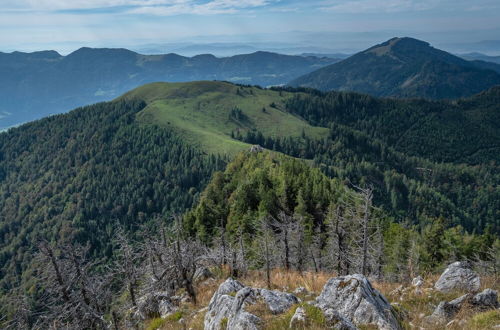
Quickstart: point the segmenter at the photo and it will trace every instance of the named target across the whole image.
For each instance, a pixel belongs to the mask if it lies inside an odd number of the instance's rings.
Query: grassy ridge
[[[244,134],[248,131],[257,130],[267,137],[299,137],[303,132],[309,136],[319,138],[327,136],[328,132],[326,128],[314,127],[299,118],[284,111],[286,101],[292,97],[292,93],[265,90],[255,87],[245,87],[223,82],[205,82],[177,83],[153,83],[139,88],[124,95],[123,99],[142,99],[149,105],[137,115],[137,120],[143,124],[154,124],[175,129],[189,142],[200,147],[207,153],[219,153],[233,155],[240,151],[248,148],[248,144],[231,138],[232,133]],[[238,116],[234,116],[235,109],[242,111]]]

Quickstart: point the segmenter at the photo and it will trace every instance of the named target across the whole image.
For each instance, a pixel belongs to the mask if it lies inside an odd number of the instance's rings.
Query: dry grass
[[[327,281],[336,275],[329,273],[299,272],[295,271],[287,271],[278,269],[273,271],[271,274],[271,282],[272,286],[271,289],[275,289],[283,291],[291,292],[300,287],[306,288],[309,292],[316,293],[320,292]],[[247,274],[247,275],[243,280],[246,285],[257,287],[265,288],[267,284],[264,272],[255,271]]]
[[[443,329],[443,326],[432,326],[424,323],[423,317],[431,314],[440,301],[449,301],[460,296],[465,293],[459,291],[447,294],[440,293],[432,289],[433,285],[437,279],[438,275],[431,275],[425,278],[425,284],[422,293],[418,293],[406,283],[403,287],[408,288],[404,294],[390,295],[402,283],[386,282],[372,282],[373,286],[378,290],[392,303],[399,303],[399,309],[408,316],[403,320],[403,328],[408,329],[423,327],[430,330]],[[160,329],[187,329],[202,330],[205,311],[199,311],[208,306],[210,300],[219,285],[229,277],[229,269],[218,269],[214,271],[216,278],[207,280],[197,285],[198,305],[186,304],[182,306],[184,325],[177,322],[165,322]],[[272,272],[271,280],[273,289],[289,292],[293,292],[297,287],[304,287],[312,294],[308,296],[299,296],[303,301],[312,300],[319,294],[327,281],[337,275],[332,273],[321,273],[288,271],[277,269]],[[499,324],[500,315],[499,311],[481,313],[479,314],[470,308],[463,308],[457,316],[456,320],[465,320],[461,324],[455,323],[446,329],[472,329],[476,330],[491,329],[493,325]],[[279,315],[273,315],[267,309],[264,302],[259,301],[255,304],[247,306],[246,310],[263,319],[264,330],[274,330],[286,328],[297,306],[292,307],[289,312]],[[251,271],[239,280],[247,286],[265,288],[267,285],[264,271]],[[490,288],[498,291],[500,287],[498,279],[490,277],[482,277],[482,284],[481,289]],[[326,328],[317,322],[307,326],[307,329],[319,330]]]

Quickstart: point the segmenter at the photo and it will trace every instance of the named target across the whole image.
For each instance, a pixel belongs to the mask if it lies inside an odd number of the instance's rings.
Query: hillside
[[[317,138],[328,136],[328,130],[320,127],[313,127],[303,120],[285,111],[285,103],[293,97],[292,93],[267,90],[254,87],[239,86],[223,82],[194,82],[190,83],[156,83],[143,86],[124,95],[119,100],[137,99],[146,102],[147,107],[136,115],[139,123],[152,124],[175,129],[187,141],[208,153],[221,154],[234,154],[240,151],[248,149],[248,145],[234,139],[234,135],[243,135],[256,130],[270,137],[299,137],[302,133]]]
[[[113,226],[122,225],[133,233],[142,225],[158,217],[184,211],[192,205],[214,170],[221,169],[228,158],[239,151],[249,149],[250,145],[231,138],[231,132],[239,129],[242,133],[256,129],[274,137],[299,137],[303,132],[319,138],[328,134],[328,129],[311,126],[301,119],[278,109],[290,94],[219,82],[171,83],[160,83],[147,85],[133,91],[114,101],[78,109],[67,114],[54,116],[20,126],[0,135],[0,274],[0,289],[2,293],[10,291],[22,281],[22,275],[30,266],[31,256],[38,241],[42,239],[64,241],[73,240],[92,243],[92,253],[99,257],[110,256],[113,247],[108,239]],[[231,117],[235,105],[241,110]],[[268,106],[274,101],[276,108]]]
[[[491,70],[490,66],[468,61],[432,47],[428,43],[410,38],[394,38],[352,56],[342,61],[317,70],[291,81],[288,85],[310,87],[322,90],[353,91],[385,97],[444,99],[451,99],[469,96],[480,92],[500,83],[500,74]]]
[[[404,224],[409,236],[447,232],[450,240],[465,237],[467,244],[458,250],[463,256],[479,249],[478,244],[499,231],[500,180],[496,154],[485,149],[472,165],[451,163],[460,160],[464,153],[496,142],[496,113],[499,95],[496,89],[456,102],[404,101],[371,98],[366,95],[277,88],[270,90],[227,83],[202,81],[189,83],[153,83],[135,89],[111,102],[97,104],[23,125],[0,134],[0,293],[3,300],[26,294],[35,302],[43,290],[35,280],[40,277],[33,256],[42,241],[59,246],[70,243],[89,244],[88,260],[108,263],[115,259],[119,244],[114,241],[114,234],[119,231],[140,242],[147,228],[154,228],[159,218],[169,223],[171,216],[191,209],[185,224],[192,235],[209,242],[217,230],[212,226],[223,218],[212,215],[222,214],[233,222],[228,228],[234,235],[240,222],[251,229],[257,216],[266,210],[279,217],[279,211],[302,214],[309,222],[308,228],[321,232],[326,224],[324,218],[330,202],[359,195],[354,186],[372,187],[376,211],[385,222]],[[411,127],[414,136],[428,136],[419,143],[423,149],[396,143],[391,131],[404,136],[413,117],[397,126],[396,121],[414,111],[427,125]],[[478,125],[480,135],[471,135],[469,124],[446,126],[449,117],[441,114],[447,111],[464,114],[460,121]],[[257,155],[239,154],[256,142],[279,153],[264,152]],[[438,158],[451,149],[456,151],[456,158],[447,163],[432,161],[431,145]],[[427,255],[427,267],[432,270],[444,261]],[[467,144],[453,142],[462,136],[470,136]],[[224,174],[212,175],[231,161]],[[443,135],[426,134],[427,130],[447,133]],[[11,306],[6,300],[1,306]]]
[[[327,127],[332,123],[342,124],[365,133],[408,155],[421,157],[440,162],[479,164],[491,161],[500,162],[500,136],[500,110],[499,106],[500,94],[500,87],[495,87],[472,97],[455,101],[439,101],[382,99],[354,93],[346,93],[332,92],[324,94],[298,94],[285,105],[289,111],[307,120],[313,125]]]
[[[284,84],[299,76],[335,62],[335,59],[314,57],[292,56],[263,52],[220,58],[210,55],[200,55],[192,57],[185,57],[175,54],[153,55],[143,55],[124,49],[102,49],[82,48],[64,57],[53,51],[30,53],[0,53],[0,98],[2,102],[0,106],[0,130],[5,128],[49,115],[68,111],[78,106],[111,100],[129,90],[150,82],[163,81],[175,82],[199,80],[222,80],[240,83],[266,86]]]
[[[201,194],[197,204],[182,217],[154,220],[129,235],[116,228],[109,230],[113,260],[104,268],[89,257],[86,248],[75,242],[55,242],[41,246],[34,262],[37,268],[29,292],[31,299],[1,305],[13,317],[12,327],[21,328],[34,323],[35,328],[46,328],[53,324],[75,329],[131,328],[166,329],[234,329],[231,322],[238,317],[236,307],[228,308],[235,301],[246,301],[237,307],[257,316],[248,319],[258,325],[254,329],[287,329],[296,308],[301,307],[307,310],[307,329],[330,329],[333,323],[324,307],[307,303],[320,294],[333,297],[338,305],[346,305],[341,310],[360,326],[374,324],[371,317],[352,317],[348,311],[364,308],[349,302],[372,298],[380,294],[371,287],[371,283],[385,295],[382,301],[391,312],[392,329],[406,328],[411,323],[426,325],[425,317],[432,313],[438,302],[457,298],[470,289],[456,285],[457,289],[450,292],[431,289],[437,277],[431,273],[442,270],[449,261],[466,258],[476,260],[481,272],[481,282],[475,282],[477,275],[470,270],[466,270],[474,289],[499,288],[492,275],[500,242],[493,234],[487,233],[481,235],[465,233],[461,227],[446,227],[442,218],[420,228],[397,223],[373,201],[370,188],[355,187],[340,179],[331,178],[302,160],[269,151],[248,151],[237,154],[223,172],[216,172]],[[479,307],[464,305],[465,314],[456,312],[446,316],[446,323],[455,316],[473,326],[478,319],[487,324],[474,329],[487,329],[493,321],[486,319],[495,316],[496,294],[493,303],[486,299]],[[339,296],[324,289],[329,278],[344,282],[338,289],[344,292]],[[415,288],[409,286],[408,281],[418,274],[426,274]],[[383,313],[374,308],[370,313]],[[399,303],[390,306],[387,301]]]

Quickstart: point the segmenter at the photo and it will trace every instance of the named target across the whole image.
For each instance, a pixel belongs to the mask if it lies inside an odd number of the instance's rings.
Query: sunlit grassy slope
[[[328,129],[310,126],[307,122],[284,111],[284,102],[293,95],[290,93],[265,90],[254,87],[243,87],[224,82],[201,81],[185,83],[154,83],[142,86],[126,94],[122,98],[133,98],[142,99],[149,105],[137,115],[137,120],[143,124],[153,124],[171,127],[177,130],[189,141],[201,147],[208,153],[234,154],[249,147],[248,145],[231,137],[231,133],[239,132],[244,136],[248,130],[258,130],[265,136],[281,137],[300,136],[303,132],[309,136],[320,138],[327,135]],[[234,109],[241,109],[241,114],[236,117]]]

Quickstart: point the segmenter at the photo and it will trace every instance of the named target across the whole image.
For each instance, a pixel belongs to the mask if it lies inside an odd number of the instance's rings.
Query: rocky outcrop
[[[325,309],[324,314],[327,325],[333,329],[340,330],[356,330],[358,329],[352,322],[341,315],[336,311],[333,309]]]
[[[499,308],[500,306],[499,302],[498,301],[498,295],[497,291],[490,289],[485,289],[485,290],[475,295],[471,300],[471,304],[476,307],[478,307],[481,309],[492,309]]]
[[[434,311],[430,316],[426,317],[425,322],[432,324],[444,324],[455,316],[460,310],[463,304],[470,298],[470,294],[466,294],[449,302],[441,301]]]
[[[424,281],[422,277],[421,276],[417,276],[419,277],[413,278],[412,282],[412,286],[415,287],[422,287],[424,285]]]
[[[304,287],[298,287],[292,292],[296,295],[308,295],[309,293],[309,291]]]
[[[295,311],[295,312],[290,321],[289,328],[291,329],[295,329],[306,326],[306,313],[304,308],[300,307],[298,307]]]
[[[219,286],[218,290],[214,294],[209,304],[208,308],[204,321],[205,330],[217,330],[226,328],[233,330],[250,330],[259,329],[261,324],[260,318],[246,311],[244,306],[255,304],[260,298],[265,303],[269,310],[274,314],[282,313],[290,309],[292,305],[301,302],[298,298],[291,294],[274,290],[270,290],[246,287],[241,283],[233,279],[229,278]]]
[[[245,311],[244,306],[247,300],[255,298],[255,291],[251,288],[246,287],[242,289],[237,293],[233,303],[233,307],[231,312],[231,316],[228,323],[227,329],[234,330],[258,330],[261,322],[260,318],[252,314]]]
[[[297,297],[291,294],[275,290],[259,289],[258,292],[259,296],[264,300],[268,307],[270,311],[274,314],[279,314],[284,312],[290,309],[292,305],[299,303],[301,301]]]
[[[250,152],[253,153],[258,153],[264,151],[264,148],[259,145],[252,145],[250,148]]]
[[[367,278],[361,274],[352,275],[333,278],[326,283],[320,295],[316,300],[316,306],[323,310],[324,314],[335,312],[342,318],[357,325],[374,325],[381,329],[401,329],[400,325],[396,317],[396,313],[383,295],[373,288]]]
[[[235,299],[232,295],[234,295],[240,290],[244,288],[244,285],[237,281],[229,278],[219,286],[218,290],[213,295],[209,304],[207,313],[205,315],[204,324],[205,330],[217,330],[222,329],[222,325],[225,323],[227,324],[229,320],[233,315]]]
[[[497,292],[491,289],[487,289],[475,295],[470,294],[466,294],[449,302],[441,301],[432,314],[425,319],[427,323],[438,324],[444,324],[452,320],[455,316],[462,308],[465,304],[469,308],[479,311],[498,308],[499,306]]]
[[[471,268],[470,263],[466,262],[456,262],[449,265],[443,273],[435,284],[435,289],[441,292],[450,292],[456,290],[464,290],[470,292],[477,292],[480,288],[480,279],[478,275]]]

